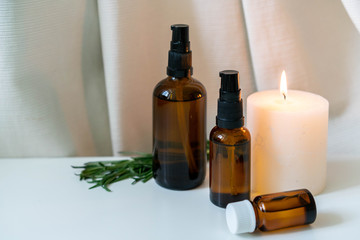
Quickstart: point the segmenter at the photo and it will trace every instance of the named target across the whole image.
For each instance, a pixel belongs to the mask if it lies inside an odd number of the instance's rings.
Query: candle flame
[[[285,70],[282,71],[280,86],[280,93],[284,96],[284,100],[286,100],[287,92],[287,83]]]

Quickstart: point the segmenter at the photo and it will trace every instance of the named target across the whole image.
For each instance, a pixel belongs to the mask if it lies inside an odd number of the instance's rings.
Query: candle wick
[[[284,93],[283,92],[284,100],[286,100],[286,94]]]

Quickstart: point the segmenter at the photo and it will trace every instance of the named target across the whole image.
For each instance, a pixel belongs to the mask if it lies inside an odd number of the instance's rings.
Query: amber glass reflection
[[[253,204],[257,220],[257,225],[260,230],[266,231],[284,228],[288,227],[313,223],[316,218],[316,207],[314,199],[311,193],[306,189],[302,189],[298,190],[271,194],[259,196],[254,199]]]
[[[153,172],[155,180],[158,184],[166,188],[178,190],[184,190],[193,188],[201,184],[205,178],[206,164],[206,92],[204,86],[198,81],[190,77],[184,78],[178,78],[168,77],[160,82],[154,89],[153,102]]]
[[[244,127],[232,129],[226,129],[218,127],[214,127],[210,134],[210,200],[216,205],[224,208],[228,203],[242,200],[249,199],[250,189],[250,132]]]

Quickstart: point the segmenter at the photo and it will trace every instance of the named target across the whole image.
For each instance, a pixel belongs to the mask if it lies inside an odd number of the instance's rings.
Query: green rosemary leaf
[[[105,167],[105,164],[107,163],[98,162],[99,165],[103,167]]]
[[[96,183],[98,184],[94,185],[88,189],[93,189],[101,186],[101,184],[100,183]]]
[[[138,155],[129,159],[114,161],[108,161],[88,162],[81,166],[71,166],[75,169],[83,169],[80,174],[75,174],[80,177],[80,180],[84,180],[91,184],[95,184],[89,188],[92,189],[101,187],[107,191],[111,191],[109,187],[113,183],[128,179],[134,179],[133,184],[140,181],[145,182],[152,178],[152,155],[144,153],[136,153]],[[130,153],[133,155],[135,153]]]
[[[71,167],[76,169],[85,168],[85,166],[71,166]]]
[[[112,192],[108,187],[107,185],[103,185],[102,188],[109,192]]]

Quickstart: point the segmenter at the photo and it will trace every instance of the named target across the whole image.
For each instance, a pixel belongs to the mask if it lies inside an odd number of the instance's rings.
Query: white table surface
[[[186,191],[174,191],[165,189],[159,186],[152,180],[145,184],[141,183],[132,186],[130,180],[117,183],[111,186],[113,192],[109,193],[100,188],[88,190],[89,184],[78,179],[74,174],[77,170],[71,168],[70,165],[80,165],[86,161],[109,160],[114,158],[103,158],[67,158],[31,159],[0,159],[0,240],[23,240],[27,239],[46,240],[66,240],[75,239],[79,240],[120,239],[139,240],[150,239],[163,240],[176,239],[187,240],[191,239],[202,240],[221,239],[221,240],[257,238],[270,239],[359,239],[360,221],[360,158],[343,157],[328,159],[328,176],[327,187],[323,193],[315,197],[318,210],[318,215],[315,223],[309,226],[293,228],[264,233],[259,231],[251,234],[232,235],[227,229],[224,210],[213,205],[209,200],[208,179],[197,189]]]

